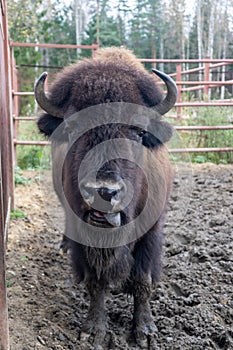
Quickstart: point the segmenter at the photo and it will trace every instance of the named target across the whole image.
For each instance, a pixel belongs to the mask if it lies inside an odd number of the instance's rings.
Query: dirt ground
[[[218,166],[210,164],[191,166],[176,165],[176,174],[173,193],[171,197],[165,232],[163,267],[163,275],[152,296],[151,305],[154,321],[157,327],[154,350],[184,350],[233,349],[233,201],[233,166]],[[79,333],[81,324],[87,313],[88,303],[87,295],[82,285],[75,285],[70,266],[69,255],[60,253],[59,246],[62,230],[61,210],[55,198],[50,196],[50,189],[44,187],[43,178],[51,176],[47,174],[42,175],[37,172],[28,172],[23,174],[30,179],[30,184],[16,186],[16,207],[27,216],[12,219],[9,232],[7,260],[7,276],[11,350],[40,350],[44,349],[59,350],[65,349],[86,350],[92,349],[89,343],[80,340]],[[138,349],[130,337],[133,304],[132,298],[113,290],[106,301],[109,321],[109,328],[104,344],[104,349]],[[50,200],[53,204],[53,210],[47,205]]]

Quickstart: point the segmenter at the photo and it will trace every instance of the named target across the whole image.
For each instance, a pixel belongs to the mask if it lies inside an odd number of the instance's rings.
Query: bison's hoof
[[[155,341],[155,334],[157,333],[157,329],[153,321],[150,317],[142,317],[141,319],[135,320],[134,325],[133,333],[134,333],[135,340],[138,345],[141,349],[149,349],[154,350],[155,348],[154,339]]]
[[[60,248],[63,253],[67,253],[70,248],[70,242],[69,238],[64,235],[63,234],[62,240],[60,244]]]
[[[95,350],[101,350],[102,348],[101,344],[103,343],[105,337],[106,331],[106,321],[105,317],[97,318],[90,318],[88,317],[83,326],[81,330],[80,339],[86,341],[88,340],[94,347]]]

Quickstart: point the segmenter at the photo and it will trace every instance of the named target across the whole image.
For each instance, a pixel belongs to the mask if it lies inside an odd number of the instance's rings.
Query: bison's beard
[[[79,219],[77,227],[71,227],[71,221],[67,222],[66,229],[66,234],[72,239],[71,248],[72,258],[77,277],[77,281],[87,280],[96,276],[97,280],[102,279],[107,280],[110,282],[119,283],[119,288],[125,282],[129,275],[133,265],[134,259],[131,253],[133,249],[135,242],[129,243],[122,240],[122,233],[119,229],[104,223],[94,224],[90,224]],[[80,272],[80,260],[79,258],[80,250],[82,251],[81,255],[84,255],[84,259],[88,264],[89,268],[81,273]],[[124,230],[124,234],[127,239],[128,236],[128,231]]]
[[[123,246],[123,247],[103,249],[98,248],[86,247],[85,249],[87,260],[91,269],[94,269],[98,280],[102,277],[110,281],[120,281],[121,283],[126,280],[129,275],[131,269],[133,265],[134,260],[131,254],[131,250],[129,246]]]

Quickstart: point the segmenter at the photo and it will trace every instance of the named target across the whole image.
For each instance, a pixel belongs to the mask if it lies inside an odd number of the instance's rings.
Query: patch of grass
[[[21,155],[19,154],[18,162],[19,166],[23,169],[36,169],[40,167],[40,161],[42,153],[41,147],[37,146],[23,146],[21,146],[25,148],[21,151]],[[25,149],[26,147],[27,147],[26,151]]]
[[[6,283],[6,287],[9,288],[13,286],[14,282],[15,281],[9,280],[7,280]]]
[[[16,185],[25,185],[31,182],[30,181],[30,180],[26,178],[23,174],[23,173],[20,167],[15,167],[14,172],[14,180]]]
[[[193,158],[194,162],[197,163],[204,163],[208,161],[207,157],[204,155],[199,155],[199,154]]]
[[[36,169],[43,168],[47,167],[47,163],[50,161],[49,154],[46,150],[47,146],[43,146],[17,145],[17,154],[18,166],[22,169]],[[45,140],[42,135],[38,131],[36,123],[32,121],[20,121],[18,129],[18,134],[17,139],[22,140],[38,141]],[[48,157],[48,159],[44,158]]]
[[[26,214],[22,211],[18,210],[20,209],[16,209],[10,213],[10,219],[22,218],[26,218]]]
[[[21,262],[25,262],[29,260],[28,259],[26,256],[21,256],[20,259]]]
[[[180,132],[179,133],[183,142],[183,147],[192,148],[216,148],[233,147],[233,129],[230,130],[200,130]],[[188,119],[183,119],[180,125],[191,126],[213,126],[230,125],[233,123],[233,119],[232,110],[226,107],[201,107],[192,112],[192,116]],[[195,163],[199,163],[212,162],[218,164],[222,164],[233,163],[233,151],[226,152],[225,150],[221,152],[208,152],[198,153],[200,152],[190,154],[190,160]]]

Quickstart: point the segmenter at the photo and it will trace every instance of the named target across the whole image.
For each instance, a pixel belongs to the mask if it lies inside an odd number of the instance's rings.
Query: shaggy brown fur
[[[64,69],[57,77],[50,90],[50,98],[53,104],[66,112],[67,108],[71,105],[78,111],[97,104],[109,102],[126,102],[145,105],[149,107],[154,106],[160,102],[162,98],[162,93],[157,84],[155,76],[148,73],[143,67],[127,49],[107,49],[100,51],[95,59],[84,60],[79,62]]]

